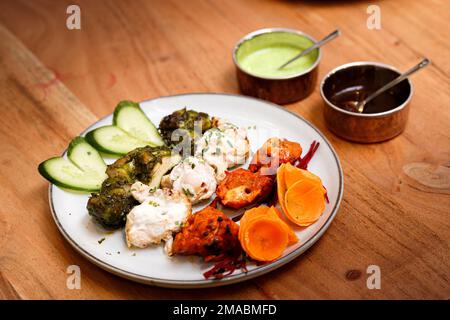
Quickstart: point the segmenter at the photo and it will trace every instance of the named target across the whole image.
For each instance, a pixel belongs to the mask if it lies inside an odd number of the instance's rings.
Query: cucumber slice
[[[97,150],[104,153],[115,156],[121,156],[139,147],[143,147],[151,144],[138,139],[130,135],[118,127],[112,125],[108,125],[93,130],[87,133],[85,137],[87,142],[93,146]]]
[[[79,136],[72,140],[69,145],[67,155],[70,160],[83,171],[88,172],[97,172],[101,174],[106,172],[106,165],[103,159],[100,155],[98,151],[89,144],[84,138]],[[106,180],[106,173],[105,178]]]
[[[86,172],[67,159],[60,157],[54,157],[42,162],[38,167],[39,173],[50,182],[62,188],[81,191],[94,192],[99,190],[104,180],[106,175],[98,172],[92,171]]]
[[[162,146],[164,143],[155,126],[145,114],[140,107],[139,104],[131,101],[121,101],[115,109],[113,117],[113,124],[117,126],[136,138],[143,141],[146,141],[155,146]]]

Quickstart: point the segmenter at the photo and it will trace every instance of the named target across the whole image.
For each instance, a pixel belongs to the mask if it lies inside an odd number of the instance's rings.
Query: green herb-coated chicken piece
[[[172,136],[176,129],[178,134],[183,135],[186,133],[190,136],[192,142],[200,135],[212,127],[212,121],[207,113],[199,112],[184,108],[174,112],[171,114],[164,117],[159,124],[159,131],[165,143],[170,146],[173,146],[181,142],[176,135]]]
[[[126,216],[138,202],[133,198],[130,191],[131,185],[130,181],[123,177],[110,177],[103,182],[100,193],[93,193],[90,198],[87,205],[88,213],[101,225],[107,229],[117,229],[125,225],[126,220]]]
[[[117,160],[107,168],[106,172],[109,177],[118,177],[116,176],[124,177],[133,182],[138,180],[146,184],[150,184],[153,174],[153,170],[156,164],[161,163],[163,158],[171,156],[171,149],[165,146],[155,147],[146,146],[146,147],[137,148]]]
[[[160,180],[162,176],[161,169],[168,170],[175,164],[179,157],[178,155],[172,157],[170,148],[165,146],[159,147],[147,147],[138,148],[130,152],[117,160],[112,164],[108,166],[106,172],[108,177],[103,183],[99,193],[93,193],[88,201],[87,208],[89,213],[99,224],[108,229],[116,229],[124,226],[126,220],[126,216],[133,207],[138,204],[131,194],[131,185],[136,181],[140,181],[146,184],[158,186],[160,181],[155,181],[155,177]],[[166,163],[168,159],[175,159],[172,166],[163,166],[162,163]]]

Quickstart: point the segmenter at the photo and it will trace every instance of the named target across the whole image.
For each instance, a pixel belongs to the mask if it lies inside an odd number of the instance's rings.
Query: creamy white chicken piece
[[[215,123],[215,127],[206,131],[201,138],[197,140],[195,147],[196,156],[204,159],[209,164],[215,168],[216,174],[216,178],[219,182],[225,178],[225,171],[229,168],[244,164],[249,155],[250,147],[246,129],[238,127],[224,119],[216,118],[213,120]]]
[[[208,199],[213,195],[216,189],[217,185],[214,168],[203,159],[191,156],[186,158],[176,166],[172,170],[170,174],[163,177],[161,184],[163,187],[170,188],[177,191],[183,192],[193,204],[197,203],[203,200]]]
[[[141,203],[133,208],[128,215],[125,228],[127,245],[131,247],[145,248],[152,244],[158,244],[165,241],[165,251],[168,255],[172,255],[172,248],[173,234],[180,231],[181,227],[191,213],[191,204],[187,197],[182,193],[174,190],[166,189],[159,189],[153,190],[148,186],[139,182],[135,182],[131,188],[131,192],[134,198]]]

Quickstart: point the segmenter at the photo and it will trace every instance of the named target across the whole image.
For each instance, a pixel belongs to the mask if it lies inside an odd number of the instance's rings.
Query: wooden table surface
[[[253,299],[376,298],[450,298],[450,195],[450,44],[450,2],[443,0],[415,1],[370,1],[381,8],[381,30],[369,30],[366,26],[368,1],[283,1],[279,0],[187,1],[109,1],[74,1],[81,6],[81,30],[67,30],[66,25],[66,8],[73,1],[1,0],[0,5],[0,148],[0,178],[3,186],[0,197],[0,298],[23,299],[110,298],[114,299],[173,298]],[[340,157],[345,175],[345,194],[338,214],[325,235],[307,252],[281,269],[250,281],[226,287],[201,290],[173,290],[142,285],[114,276],[85,260],[61,236],[51,218],[47,197],[48,184],[37,172],[38,162],[61,153],[72,138],[97,119],[111,112],[120,99],[143,100],[158,96],[190,92],[216,92],[239,93],[230,52],[237,40],[250,31],[273,25],[300,29],[319,39],[339,26],[343,36],[324,47],[319,80],[331,69],[343,63],[360,60],[381,61],[405,70],[427,55],[434,63],[412,79],[415,90],[408,127],[402,135],[385,143],[366,145],[349,143],[334,136],[324,125],[318,88],[306,100],[286,106],[315,124],[330,140]],[[69,290],[66,285],[68,265],[78,265],[81,269],[81,290]],[[379,265],[381,272],[381,290],[369,290],[366,285],[368,265]]]

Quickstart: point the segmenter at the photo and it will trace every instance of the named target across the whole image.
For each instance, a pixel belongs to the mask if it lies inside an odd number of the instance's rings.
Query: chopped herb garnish
[[[150,205],[154,207],[159,207],[159,204],[156,202],[151,200],[147,203]]]
[[[194,164],[196,163],[192,163],[191,166],[192,169],[194,169],[196,165]]]
[[[98,240],[98,243],[101,244],[105,239],[105,237],[101,238],[103,239]]]
[[[184,189],[184,188],[182,189],[184,194],[188,197],[192,197],[195,195],[188,189]]]
[[[228,145],[232,148],[233,148],[233,144],[228,140],[227,141]]]

